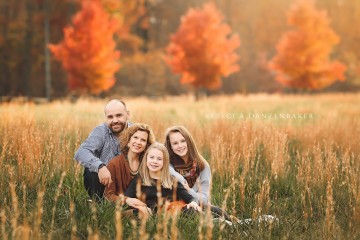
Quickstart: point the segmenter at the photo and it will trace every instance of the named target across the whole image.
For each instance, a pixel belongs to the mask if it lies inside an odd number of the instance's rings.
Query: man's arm
[[[98,168],[101,163],[102,165],[102,162],[99,158],[101,152],[104,145],[106,131],[107,129],[102,125],[100,125],[95,128],[90,134],[87,139],[83,142],[75,154],[74,159],[78,161],[81,165],[90,170],[90,172],[98,172]]]

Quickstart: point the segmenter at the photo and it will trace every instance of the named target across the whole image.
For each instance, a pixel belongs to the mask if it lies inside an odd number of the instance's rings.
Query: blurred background
[[[144,96],[181,95],[194,91],[194,86],[180,83],[181,74],[177,74],[165,59],[172,35],[176,33],[181,25],[181,18],[187,15],[190,9],[202,9],[205,3],[212,2],[223,17],[222,22],[231,28],[228,36],[237,35],[241,44],[233,51],[239,57],[236,63],[240,69],[227,76],[221,76],[222,82],[221,86],[215,89],[202,88],[206,94],[267,93],[294,92],[297,88],[281,85],[276,79],[276,72],[270,69],[268,63],[277,55],[277,47],[281,38],[289,31],[295,28],[289,24],[289,15],[297,1],[291,0],[218,0],[214,1],[192,0],[97,0],[90,1],[68,0],[0,0],[0,96],[11,98],[16,96],[57,98],[75,94],[87,94],[99,96],[117,95]],[[58,46],[65,40],[64,30],[72,28],[74,32],[83,29],[88,29],[92,32],[100,31],[101,22],[89,24],[96,16],[79,17],[77,24],[75,19],[85,8],[85,2],[99,2],[109,19],[114,22],[111,34],[114,44],[114,51],[118,51],[118,57],[113,59],[119,64],[112,75],[113,79],[106,90],[91,91],[86,88],[79,91],[76,85],[69,84],[69,72],[64,66],[64,53],[60,61],[49,49],[49,43]],[[300,91],[323,92],[351,92],[360,90],[360,30],[356,27],[360,20],[360,1],[352,0],[318,0],[312,2],[319,13],[325,13],[331,29],[337,36],[336,44],[332,45],[326,57],[337,60],[345,66],[344,81],[337,81],[330,85],[320,89],[305,88]],[[84,45],[76,54],[86,53],[91,46]],[[78,26],[80,21],[84,22],[82,28]],[[105,43],[95,38],[94,42]],[[316,31],[316,27],[311,31]]]

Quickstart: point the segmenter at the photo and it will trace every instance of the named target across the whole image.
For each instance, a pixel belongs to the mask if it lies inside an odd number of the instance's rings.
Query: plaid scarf
[[[186,179],[189,186],[191,188],[194,186],[199,175],[199,168],[197,162],[198,161],[189,161],[189,162],[185,164],[185,162],[179,157],[177,158],[175,158],[172,162],[172,164],[177,172],[183,176]]]

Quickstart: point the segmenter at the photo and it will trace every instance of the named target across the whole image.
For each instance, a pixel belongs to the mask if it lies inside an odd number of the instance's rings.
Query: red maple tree
[[[235,51],[240,45],[238,34],[232,35],[229,39],[228,36],[231,32],[231,28],[226,24],[223,23],[223,16],[212,2],[204,5],[202,9],[190,9],[185,16],[182,17],[180,26],[176,33],[171,36],[171,41],[167,48],[167,56],[165,60],[170,66],[174,73],[182,74],[181,83],[186,84],[190,84],[196,88],[203,87],[210,89],[218,89],[221,85],[221,77],[229,75],[239,70],[239,65],[235,63],[240,59]]]
[[[288,12],[288,24],[295,27],[297,29],[285,33],[277,45],[277,54],[269,63],[269,67],[276,72],[276,80],[285,86],[290,87],[304,89],[320,89],[330,85],[338,80],[341,81],[345,80],[344,73],[347,67],[338,61],[330,61],[329,56],[334,46],[339,42],[339,38],[329,25],[329,19],[325,11],[320,11],[315,8],[313,0],[300,0],[295,3]]]
[[[114,85],[115,81],[114,74],[120,67],[118,61],[120,56],[120,52],[115,50],[116,45],[113,39],[113,36],[117,28],[116,21],[112,21],[109,16],[104,10],[99,0],[85,0],[81,2],[82,8],[74,17],[72,21],[73,26],[69,26],[64,29],[64,40],[60,43],[56,45],[50,45],[49,48],[58,60],[62,62],[63,68],[68,72],[68,79],[69,89],[81,92],[89,91],[91,93],[97,94],[110,88]]]

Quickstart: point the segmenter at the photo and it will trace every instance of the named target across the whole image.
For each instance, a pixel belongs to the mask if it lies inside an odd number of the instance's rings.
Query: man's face
[[[105,111],[106,125],[111,129],[113,133],[117,136],[123,131],[127,123],[129,116],[129,111],[126,110],[124,106],[119,102],[112,102],[107,105]]]

